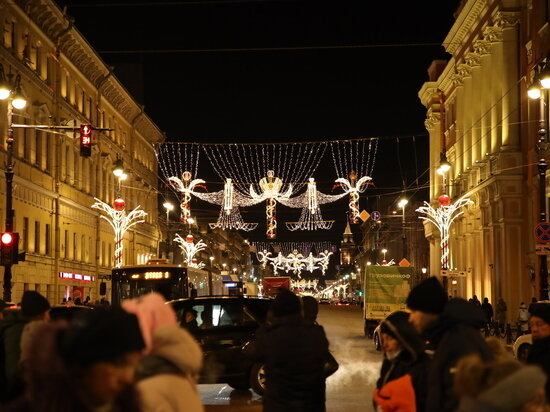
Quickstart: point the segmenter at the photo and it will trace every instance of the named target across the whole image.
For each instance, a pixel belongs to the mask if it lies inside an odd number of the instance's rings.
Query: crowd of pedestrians
[[[4,303],[0,301],[0,397],[1,411],[48,412],[170,412],[200,412],[204,410],[196,384],[202,366],[203,350],[188,331],[196,326],[196,312],[186,312],[179,323],[174,311],[159,294],[153,293],[123,302],[117,307],[102,305],[81,312],[69,322],[50,320],[50,303],[36,291],[25,291],[19,309],[3,317]],[[493,308],[486,297],[482,303],[475,297],[469,301],[448,297],[438,278],[430,277],[414,287],[407,297],[408,310],[394,312],[381,322],[380,333],[384,357],[372,399],[376,412],[550,412],[548,401],[550,390],[550,303],[520,304],[517,321],[531,330],[533,342],[526,365],[514,360],[497,338],[484,339],[479,331],[493,318]],[[318,303],[313,297],[300,298],[290,291],[281,289],[271,304],[266,323],[257,330],[255,337],[245,348],[245,356],[264,365],[266,378],[263,406],[264,412],[325,412],[326,378],[338,370],[338,362],[331,353],[324,329],[317,323]],[[495,316],[500,316],[505,307],[500,298]]]

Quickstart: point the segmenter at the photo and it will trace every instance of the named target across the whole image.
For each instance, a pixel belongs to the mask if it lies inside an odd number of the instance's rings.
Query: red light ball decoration
[[[115,199],[113,203],[113,206],[116,211],[120,211],[124,210],[125,206],[125,201],[122,199]]]
[[[451,198],[448,195],[444,194],[440,196],[439,196],[438,200],[441,206],[449,206],[451,202]]]
[[[185,242],[192,243],[193,243],[194,239],[193,235],[189,234],[190,235],[187,235],[185,239],[187,241]]]

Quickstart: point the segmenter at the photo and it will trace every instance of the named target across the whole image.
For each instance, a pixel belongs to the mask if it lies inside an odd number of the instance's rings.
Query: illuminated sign
[[[226,282],[225,281],[224,286],[228,288],[235,287],[237,286],[237,283],[235,282]]]
[[[88,282],[95,281],[95,277],[90,275],[80,274],[68,272],[59,272],[58,277],[62,279],[73,280]]]
[[[157,271],[155,272],[145,272],[144,275],[144,279],[148,280],[151,279],[166,279],[170,278],[170,274],[167,270],[166,272]]]

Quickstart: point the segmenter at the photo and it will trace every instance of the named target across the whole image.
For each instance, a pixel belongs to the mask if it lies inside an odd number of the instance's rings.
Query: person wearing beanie
[[[106,309],[96,308],[79,313],[69,324],[64,321],[43,323],[38,326],[37,335],[40,339],[33,339],[29,346],[28,361],[23,371],[25,390],[23,395],[5,406],[3,412],[20,411],[40,412],[45,411],[67,412],[71,411],[88,412],[109,412],[132,411],[141,412],[139,397],[134,387],[135,371],[141,359],[145,345],[136,316],[118,308]]]
[[[460,359],[467,355],[478,354],[483,361],[490,361],[494,358],[491,350],[481,335],[480,330],[485,324],[485,315],[479,307],[469,304],[466,300],[457,298],[448,300],[446,292],[437,277],[431,277],[421,282],[411,290],[407,299],[407,305],[411,312],[409,319],[416,329],[428,342],[430,348],[434,350],[434,356],[428,371],[426,408],[426,412],[454,412],[458,404],[458,399],[453,390],[453,370]]]
[[[141,297],[123,301],[121,305],[124,310],[137,316],[142,334],[146,345],[145,356],[141,361],[137,371],[137,388],[143,403],[143,412],[169,411],[174,412],[204,412],[202,402],[196,386],[196,381],[201,369],[203,356],[201,348],[189,332],[178,325],[175,312],[171,306],[165,304],[165,299],[159,293],[150,293]]]
[[[510,357],[493,362],[484,362],[476,355],[470,355],[459,362],[456,369],[455,390],[460,399],[459,407],[456,412],[540,412],[549,410],[548,404],[546,400],[544,387],[548,377],[539,367],[523,365]]]
[[[266,380],[265,391],[263,397],[263,412],[325,412],[325,380],[324,367],[329,351],[329,345],[323,329],[317,325],[304,322],[300,300],[295,294],[286,289],[281,289],[278,293],[270,308],[272,322],[259,328],[255,340],[247,346],[245,353],[255,361],[265,366]]]
[[[531,307],[532,312],[529,321],[529,325],[533,342],[529,350],[526,363],[540,366],[546,374],[550,374],[550,303],[537,303]],[[546,395],[550,401],[550,380],[546,384]]]
[[[402,311],[395,311],[380,323],[380,333],[384,356],[379,379],[377,381],[373,396],[374,403],[377,411],[384,412],[390,411],[395,412],[402,412],[415,410],[420,411],[425,410],[426,390],[426,382],[425,377],[427,373],[429,362],[429,358],[425,351],[425,344],[409,321],[409,313]],[[400,379],[406,376],[406,379]]]

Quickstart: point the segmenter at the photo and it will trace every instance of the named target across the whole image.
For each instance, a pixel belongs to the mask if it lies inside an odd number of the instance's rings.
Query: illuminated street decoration
[[[427,220],[434,224],[440,232],[441,266],[442,269],[449,269],[449,233],[451,224],[455,221],[455,219],[464,213],[463,211],[459,211],[459,209],[475,202],[463,196],[453,203],[451,203],[450,197],[446,195],[443,195],[438,198],[440,205],[436,210],[429,203],[424,202],[426,206],[419,207],[416,211],[424,214],[427,216],[420,216],[419,219]]]
[[[181,179],[174,176],[168,177],[168,181],[172,183],[177,191],[180,192],[182,197],[180,206],[181,208],[181,214],[180,218],[182,222],[187,222],[191,216],[190,203],[192,196],[194,188],[199,186],[205,183],[205,181],[201,179],[197,179],[191,180],[192,176],[191,172],[185,171],[182,175]]]
[[[114,267],[118,268],[123,266],[123,241],[124,235],[128,229],[137,224],[146,221],[143,219],[147,214],[145,211],[141,210],[139,205],[127,214],[125,210],[125,201],[122,199],[116,199],[113,203],[113,207],[102,201],[94,197],[95,202],[91,207],[105,212],[108,216],[100,215],[100,217],[104,219],[110,224],[114,231],[115,239]]]
[[[269,170],[266,177],[264,177],[260,180],[259,185],[261,191],[258,195],[251,184],[249,190],[251,198],[258,201],[266,200],[266,208],[267,228],[266,235],[268,239],[272,239],[276,238],[277,221],[276,218],[276,205],[277,201],[288,199],[292,193],[292,185],[288,185],[286,191],[282,192],[283,182],[279,177],[275,177],[273,170]]]
[[[311,253],[306,257],[305,257],[297,251],[294,251],[285,256],[281,251],[274,258],[271,252],[264,250],[256,253],[260,263],[264,268],[268,263],[272,266],[274,271],[282,270],[288,273],[290,271],[298,275],[304,270],[311,272],[319,268],[324,276],[327,269],[332,252],[325,251],[321,253],[316,257]]]
[[[245,223],[243,220],[239,210],[239,206],[250,206],[261,202],[242,195],[234,189],[234,185],[231,179],[228,178],[224,184],[224,190],[211,193],[202,193],[194,192],[193,195],[204,201],[221,206],[220,212],[216,223],[209,223],[210,228],[219,228],[223,230],[231,229],[238,230],[249,231],[253,230],[257,227],[258,223]]]
[[[205,266],[204,262],[197,263],[195,257],[197,253],[203,250],[207,247],[206,243],[199,239],[195,244],[193,235],[189,234],[184,238],[183,238],[177,233],[174,239],[173,239],[179,246],[184,254],[184,262],[190,267],[201,269]]]
[[[292,289],[312,289],[316,290],[317,288],[318,280],[316,279],[301,279],[297,280],[291,279],[291,285]]]
[[[306,191],[302,195],[286,200],[284,199],[279,202],[286,206],[295,208],[302,207],[302,212],[298,222],[286,222],[287,228],[292,231],[301,230],[318,230],[316,229],[329,230],[335,221],[324,221],[320,211],[320,205],[336,201],[347,195],[346,192],[336,195],[327,195],[318,191],[314,178],[309,178]]]
[[[336,179],[335,183],[340,183],[340,186],[344,188],[345,194],[349,194],[349,212],[350,210],[349,219],[350,223],[358,223],[360,218],[359,217],[359,193],[365,191],[368,183],[372,179],[368,176],[364,176],[357,180],[357,173],[353,171],[349,174],[349,180],[344,178],[340,178]]]

